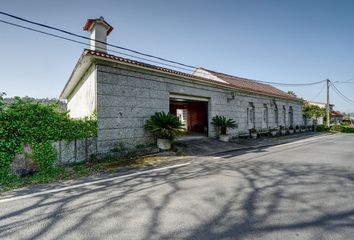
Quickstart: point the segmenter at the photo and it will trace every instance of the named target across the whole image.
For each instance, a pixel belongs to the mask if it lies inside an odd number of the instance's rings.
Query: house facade
[[[222,115],[235,120],[238,124],[238,129],[231,129],[227,132],[233,136],[249,133],[249,129],[256,128],[260,130],[282,126],[288,127],[303,124],[302,100],[292,96],[267,84],[263,84],[252,80],[232,76],[201,68],[196,69],[192,74],[185,73],[124,58],[106,53],[106,44],[96,45],[91,44],[91,49],[86,49],[81,56],[61,94],[60,99],[66,99],[68,109],[71,117],[78,118],[88,117],[95,112],[97,116],[98,128],[98,152],[107,152],[120,143],[133,147],[138,144],[145,144],[153,141],[150,135],[144,131],[144,123],[156,112],[169,112],[178,116],[190,133],[214,137],[218,134],[210,123],[213,116]],[[84,29],[91,32],[91,37],[99,43],[105,42],[107,36],[113,28],[101,18],[99,19],[90,19],[85,25]]]

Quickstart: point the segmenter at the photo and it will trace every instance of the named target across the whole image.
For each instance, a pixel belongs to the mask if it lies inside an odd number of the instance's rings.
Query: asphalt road
[[[48,192],[0,201],[0,239],[180,239],[279,239],[283,240],[300,239],[343,239],[347,240],[354,239],[354,135],[334,135],[285,145],[244,152],[231,152],[214,156],[186,160],[174,164],[188,164],[110,179]]]

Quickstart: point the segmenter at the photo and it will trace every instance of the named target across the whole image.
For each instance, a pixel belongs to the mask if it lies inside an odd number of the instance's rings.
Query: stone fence
[[[54,145],[53,145],[57,152],[57,155],[56,164],[65,164],[85,161],[90,159],[93,154],[94,156],[97,152],[97,138],[85,138],[83,139],[79,139],[71,141],[72,142],[67,141],[63,141],[55,142]]]

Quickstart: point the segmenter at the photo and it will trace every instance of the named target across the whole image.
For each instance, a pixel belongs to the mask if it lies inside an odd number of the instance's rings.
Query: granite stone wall
[[[239,92],[229,89],[197,83],[179,76],[173,76],[161,73],[161,74],[152,71],[129,67],[120,64],[103,62],[97,62],[97,108],[98,130],[97,147],[99,153],[108,152],[119,143],[123,143],[127,147],[132,147],[138,144],[152,143],[153,139],[144,131],[143,127],[147,119],[156,112],[161,111],[169,112],[169,93],[209,98],[208,109],[209,109],[208,116],[209,121],[208,134],[210,137],[214,137],[218,134],[210,123],[212,117],[216,115],[223,115],[236,121],[239,125],[239,129],[230,129],[228,133],[236,137],[239,133],[247,132],[250,127],[247,123],[247,108],[251,102],[255,108],[255,122],[256,128],[264,128],[265,124],[263,119],[264,107],[267,106],[268,110],[268,127],[275,127],[274,106],[278,105],[279,125],[281,125],[282,115],[282,109],[284,105],[287,111],[286,116],[287,119],[290,106],[293,107],[294,125],[303,125],[301,103],[294,101],[289,101],[272,97],[263,96],[250,93]]]
[[[55,163],[60,165],[62,164],[66,164],[85,161],[89,160],[92,156],[92,155],[96,155],[97,151],[97,138],[85,138],[83,139],[79,139],[71,141],[59,141],[54,143],[53,146],[55,149],[57,153],[57,158],[55,162]]]

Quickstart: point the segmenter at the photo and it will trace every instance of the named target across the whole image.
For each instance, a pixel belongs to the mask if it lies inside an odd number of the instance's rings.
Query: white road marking
[[[148,173],[160,171],[170,169],[177,168],[191,164],[189,163],[185,163],[183,164],[179,164],[160,168],[149,170],[136,172],[131,174],[123,175],[110,178],[93,181],[75,185],[60,188],[56,189],[48,190],[25,195],[12,197],[8,198],[0,199],[0,203],[3,203],[28,198],[51,193],[54,193],[71,189],[87,186],[105,182],[114,181],[114,180],[129,177],[136,176]]]
[[[301,140],[288,143],[276,145],[275,146],[271,146],[270,149],[275,148],[276,148],[292,145],[302,143],[311,142],[319,139],[331,137],[337,136],[339,135],[335,134],[333,135],[329,135],[314,137],[307,139],[305,139]]]

